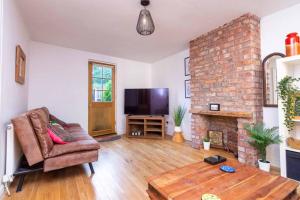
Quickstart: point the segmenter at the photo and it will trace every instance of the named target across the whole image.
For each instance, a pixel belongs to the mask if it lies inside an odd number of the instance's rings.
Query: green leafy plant
[[[207,136],[203,138],[203,141],[206,142],[210,142],[210,140]]]
[[[300,78],[294,78],[290,76],[287,76],[280,80],[278,87],[278,92],[279,96],[282,101],[283,108],[285,120],[284,119],[284,123],[288,130],[289,131],[293,130],[295,123],[293,120],[293,119],[295,116],[295,106],[296,94],[299,92],[297,87],[295,86],[295,82],[300,80]]]
[[[182,121],[186,112],[186,107],[184,106],[178,105],[180,106],[177,106],[174,110],[173,115],[173,119],[176,127],[177,126],[181,126]]]
[[[266,147],[272,144],[278,144],[282,142],[280,137],[278,134],[278,127],[266,128],[264,124],[260,122],[261,123],[251,124],[245,124],[243,128],[247,131],[250,138],[248,142],[248,143],[256,149],[260,158],[262,162],[267,162],[266,157]]]

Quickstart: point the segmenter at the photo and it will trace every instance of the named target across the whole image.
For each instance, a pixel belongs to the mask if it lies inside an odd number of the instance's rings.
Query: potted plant
[[[203,138],[203,144],[204,150],[210,150],[210,140],[207,136]]]
[[[290,76],[287,76],[285,77],[279,81],[278,88],[278,93],[282,103],[284,114],[285,120],[284,118],[284,123],[288,130],[289,131],[293,130],[295,123],[293,120],[295,116],[295,110],[299,109],[300,108],[296,108],[295,101],[296,94],[299,92],[297,87],[296,86],[295,82],[299,81],[300,79],[298,78],[294,78]]]
[[[174,110],[173,114],[173,118],[175,125],[174,132],[175,132],[173,137],[173,141],[179,143],[183,143],[184,141],[184,139],[181,128],[181,125],[186,112],[186,108],[184,106],[178,105]]]
[[[251,124],[245,124],[243,128],[247,131],[250,138],[248,142],[248,143],[256,149],[258,153],[259,158],[258,163],[261,170],[269,172],[270,170],[270,162],[266,160],[266,149],[269,145],[273,144],[277,144],[281,143],[281,140],[279,135],[278,134],[278,127],[266,128],[264,124],[260,122],[261,123]]]

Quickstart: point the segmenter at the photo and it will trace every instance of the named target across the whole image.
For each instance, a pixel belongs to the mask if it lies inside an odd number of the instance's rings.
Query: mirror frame
[[[268,60],[269,59],[274,56],[279,56],[283,58],[287,56],[286,55],[282,53],[277,52],[273,52],[275,53],[272,53],[268,55],[263,59],[262,66],[263,74],[262,72],[263,76],[263,106],[266,107],[278,107],[278,104],[268,104],[266,98],[266,88],[265,71],[265,65]],[[277,73],[277,70],[276,71]]]

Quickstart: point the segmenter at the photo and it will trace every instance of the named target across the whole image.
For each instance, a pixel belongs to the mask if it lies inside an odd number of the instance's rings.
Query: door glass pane
[[[102,81],[103,85],[103,90],[111,90],[112,88],[112,81],[109,79],[103,79],[103,83]]]
[[[103,90],[103,79],[98,78],[94,78],[92,79],[93,85],[93,89],[99,90]]]
[[[103,67],[103,78],[110,79],[112,78],[112,69],[111,68]]]
[[[103,97],[102,99],[102,93],[103,91],[102,90],[98,90],[94,89],[93,92],[93,101],[96,102],[102,102]]]
[[[108,67],[103,66],[96,64],[93,65],[93,69],[92,76],[93,74],[92,80],[93,100],[95,102],[112,102],[112,69]]]
[[[102,70],[103,72],[102,68],[103,69],[100,65],[94,64],[93,67],[93,77],[96,77],[101,78],[102,76]]]
[[[103,92],[103,99],[102,97],[103,102],[111,102],[112,100],[112,91],[110,90],[106,90],[104,91]]]

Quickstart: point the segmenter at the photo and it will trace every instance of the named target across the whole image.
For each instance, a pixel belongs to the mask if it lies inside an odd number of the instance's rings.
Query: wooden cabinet
[[[164,139],[165,135],[165,117],[163,116],[147,116],[131,115],[127,115],[126,118],[126,133],[127,137],[132,138],[143,138],[160,139]]]

